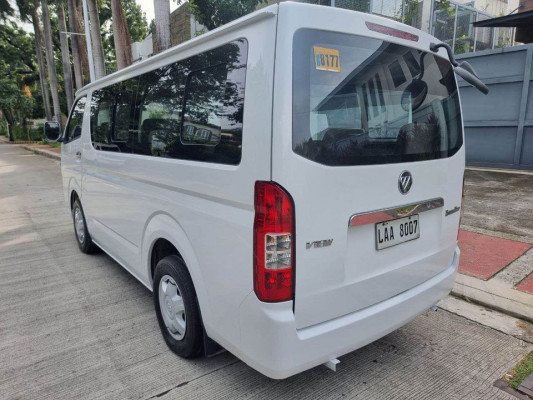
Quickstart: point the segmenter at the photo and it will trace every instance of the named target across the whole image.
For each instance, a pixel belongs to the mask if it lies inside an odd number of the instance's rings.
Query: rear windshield
[[[304,29],[296,32],[294,37],[293,56],[293,149],[297,154],[319,163],[331,166],[381,164],[428,160],[449,157],[456,153],[463,143],[458,93],[452,67],[448,61],[429,53],[376,39],[344,34]]]

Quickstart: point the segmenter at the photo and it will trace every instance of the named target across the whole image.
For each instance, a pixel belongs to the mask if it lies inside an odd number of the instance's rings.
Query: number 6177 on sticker
[[[340,65],[340,61],[339,50],[336,49],[313,46],[314,57],[315,61],[315,68],[318,70],[330,71],[337,72],[341,72]]]

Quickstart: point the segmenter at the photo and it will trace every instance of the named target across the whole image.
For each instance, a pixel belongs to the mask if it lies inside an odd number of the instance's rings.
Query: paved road
[[[150,292],[105,255],[88,256],[78,252],[68,211],[63,203],[58,162],[33,154],[14,146],[0,144],[0,399],[7,399],[181,399],[247,398],[260,399],[316,399],[320,398],[389,399],[513,399],[491,385],[532,348],[514,338],[441,310],[427,312],[403,328],[375,343],[343,357],[337,373],[319,367],[283,381],[274,381],[262,376],[228,353],[208,359],[182,360],[167,350],[158,330]]]
[[[533,196],[533,174],[522,174],[495,172],[488,170],[466,170],[465,189],[466,195],[463,202],[463,212],[462,224],[471,230],[477,230],[471,228],[478,228],[490,234],[497,232],[496,236],[507,236],[511,239],[533,243],[533,218],[531,218],[531,200]]]

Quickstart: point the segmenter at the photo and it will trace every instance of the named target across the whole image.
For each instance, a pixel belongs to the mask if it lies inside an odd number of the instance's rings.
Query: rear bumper
[[[444,271],[418,286],[382,302],[350,314],[297,331],[291,302],[279,303],[264,303],[259,301],[253,292],[241,304],[239,313],[240,339],[238,348],[229,349],[246,363],[266,376],[276,379],[282,379],[303,371],[355,350],[372,342],[397,329],[427,309],[449,293],[453,285],[461,251],[457,247],[450,266]]]

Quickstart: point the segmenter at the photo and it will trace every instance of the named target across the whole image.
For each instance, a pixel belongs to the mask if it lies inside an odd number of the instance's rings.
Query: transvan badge
[[[320,240],[318,241],[306,242],[306,249],[309,249],[313,247],[315,248],[319,248],[329,246],[331,246],[333,239],[330,239],[326,240]]]
[[[411,173],[408,171],[403,171],[400,175],[398,181],[398,186],[400,193],[404,194],[408,193],[412,185],[413,180],[412,177]]]

